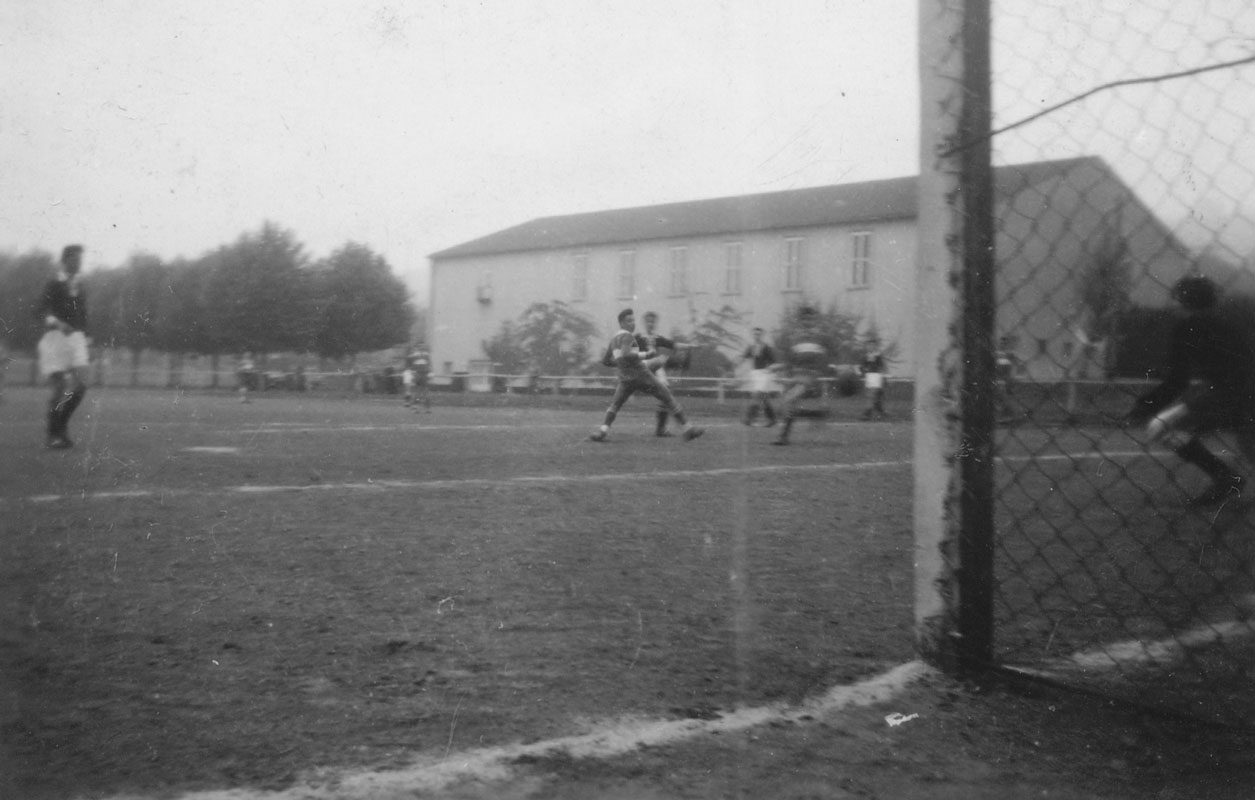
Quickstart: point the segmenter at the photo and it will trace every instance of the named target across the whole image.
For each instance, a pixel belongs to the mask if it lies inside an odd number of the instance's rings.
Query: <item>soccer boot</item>
[[[1209,507],[1240,499],[1246,482],[1244,478],[1235,475],[1227,478],[1217,479],[1209,489],[1186,502],[1189,507]]]
[[[589,436],[589,440],[595,442],[604,442],[607,437],[607,432],[599,430]]]
[[[684,441],[691,441],[703,435],[704,433],[704,429],[700,427],[694,426],[684,430],[683,437]]]

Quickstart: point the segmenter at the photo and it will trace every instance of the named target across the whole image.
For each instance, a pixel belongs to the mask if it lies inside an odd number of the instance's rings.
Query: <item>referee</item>
[[[51,384],[51,393],[47,416],[47,448],[64,449],[74,446],[67,433],[69,420],[86,393],[86,369],[89,363],[86,333],[87,317],[86,304],[79,279],[83,250],[81,245],[74,244],[64,247],[61,257],[61,267],[57,276],[45,285],[38,312],[43,315],[45,331],[38,346],[40,372]]]

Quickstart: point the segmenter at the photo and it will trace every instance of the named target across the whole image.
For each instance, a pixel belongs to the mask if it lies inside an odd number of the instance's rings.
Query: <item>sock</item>
[[[73,413],[81,403],[86,393],[86,389],[81,387],[76,389],[71,393],[69,398],[66,402],[64,412],[67,420]]]
[[[783,427],[779,435],[780,440],[785,440],[788,438],[793,422],[793,417],[786,417],[783,424]]]
[[[1227,481],[1235,477],[1236,473],[1222,460],[1209,451],[1198,439],[1192,439],[1183,446],[1176,450],[1176,454],[1184,460],[1202,469],[1216,481]]]
[[[59,436],[66,437],[68,429],[68,423],[75,410],[80,404],[85,394],[85,389],[80,387],[71,392],[65,400],[60,404],[58,426]]]
[[[668,415],[668,411],[664,410],[659,410],[656,414],[656,432],[660,433],[664,431],[666,427]]]

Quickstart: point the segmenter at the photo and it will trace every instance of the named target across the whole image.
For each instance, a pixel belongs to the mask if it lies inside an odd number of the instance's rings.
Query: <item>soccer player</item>
[[[244,353],[237,365],[237,391],[239,398],[239,402],[247,404],[251,402],[249,398],[250,385],[255,379],[255,366],[254,362],[249,354]]]
[[[1186,276],[1175,284],[1172,294],[1184,313],[1172,330],[1165,379],[1138,399],[1127,419],[1138,424],[1148,421],[1147,432],[1151,441],[1164,441],[1183,460],[1203,470],[1213,480],[1210,488],[1187,502],[1194,507],[1214,506],[1241,497],[1246,481],[1235,469],[1210,451],[1201,441],[1204,434],[1225,430],[1234,432],[1240,449],[1248,460],[1255,461],[1255,356],[1243,333],[1219,317],[1215,310],[1219,291],[1212,281],[1202,276]]]
[[[86,392],[85,372],[89,362],[86,334],[87,318],[86,300],[79,281],[83,250],[82,245],[69,245],[63,248],[59,273],[46,284],[39,307],[46,329],[38,345],[40,372],[50,382],[51,392],[47,415],[47,448],[64,449],[74,446],[68,435],[68,423],[73,413],[81,403]]]
[[[783,426],[773,445],[789,445],[789,436],[801,401],[806,398],[820,396],[822,392],[820,379],[828,367],[827,350],[804,332],[803,338],[790,348],[786,368],[787,375],[784,392],[781,398],[781,414],[784,419]],[[804,329],[815,312],[804,309],[798,314]]]
[[[882,420],[886,415],[883,405],[885,373],[886,371],[884,358],[876,342],[872,341],[870,349],[861,362],[859,368],[860,372],[863,376],[866,389],[869,395],[869,405],[862,415],[862,420],[870,420],[874,414]]]
[[[412,366],[406,364],[401,373],[401,378],[403,390],[403,405],[408,408],[414,405],[414,388],[415,374]]]
[[[591,441],[601,442],[606,440],[610,428],[623,405],[637,390],[656,397],[669,413],[682,425],[684,441],[690,441],[702,435],[704,430],[688,422],[685,413],[676,401],[668,386],[660,381],[650,369],[648,362],[659,354],[654,350],[642,351],[635,335],[635,316],[632,308],[621,310],[618,319],[620,329],[611,340],[609,349],[618,374],[618,381],[611,405],[606,412],[603,424],[590,437]]]
[[[412,355],[409,366],[413,372],[413,384],[414,398],[413,403],[417,411],[417,405],[421,402],[426,413],[431,413],[431,406],[429,386],[430,366],[430,360],[428,354],[422,350],[417,350]]]
[[[743,359],[751,362],[750,385],[751,400],[745,411],[742,421],[746,425],[752,425],[761,408],[767,420],[767,427],[775,426],[777,420],[774,409],[768,399],[773,384],[772,367],[777,361],[772,347],[763,341],[764,329],[756,326],[753,330],[753,341],[743,354]]]
[[[690,345],[679,343],[656,333],[658,315],[652,311],[648,311],[643,316],[645,331],[636,335],[638,346],[642,352],[657,352],[660,348],[675,353],[682,349],[688,349]],[[666,365],[668,358],[667,354],[660,353],[647,361],[647,366],[664,386],[669,386]],[[672,435],[667,429],[667,423],[670,413],[666,405],[661,400],[656,413],[656,424],[655,435],[659,437],[668,437]]]

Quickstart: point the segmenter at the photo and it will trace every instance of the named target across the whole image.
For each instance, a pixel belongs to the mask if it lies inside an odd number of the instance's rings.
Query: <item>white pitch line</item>
[[[301,427],[283,427],[276,424],[268,424],[254,428],[238,429],[239,434],[329,433],[348,432],[401,432],[406,431],[443,432],[510,431],[547,429],[552,430],[562,430],[577,429],[591,431],[595,429],[595,425],[568,422],[528,422],[524,424],[431,424],[419,423],[376,425],[324,426],[308,425]],[[714,423],[703,423],[702,427],[710,429],[735,428],[743,427],[742,423]],[[856,427],[859,423],[843,422],[829,423],[835,427]]]
[[[1180,660],[1188,650],[1218,643],[1227,643],[1255,635],[1255,620],[1235,619],[1204,623],[1193,628],[1157,641],[1129,640],[1111,643],[1051,661],[1042,668],[1015,668],[1019,671],[1031,674],[1049,675],[1052,670],[1067,671],[1106,670],[1148,664],[1169,665]],[[1243,608],[1255,608],[1255,595],[1247,595],[1238,601]]]
[[[385,479],[351,482],[290,485],[242,485],[201,489],[161,489],[33,495],[24,499],[32,503],[49,503],[70,500],[98,500],[238,494],[249,495],[299,492],[409,490],[436,490],[474,487],[495,488],[524,485],[612,482],[624,481],[630,483],[650,480],[666,480],[750,474],[861,470],[908,466],[909,460],[812,465],[777,465],[699,470],[677,470],[631,473],[608,473],[589,475],[552,475],[520,476],[498,479],[475,478],[417,481]]]
[[[24,498],[29,503],[51,503],[74,499],[82,501],[93,500],[132,499],[150,497],[176,497],[224,494],[252,495],[286,493],[342,491],[346,492],[394,490],[437,490],[473,487],[496,488],[525,485],[661,480],[739,475],[827,471],[852,471],[910,466],[911,460],[895,460],[809,465],[770,465],[747,467],[585,475],[554,475],[520,476],[497,479],[476,478],[416,481],[386,479],[351,482],[279,485],[244,485],[199,489],[173,489],[130,490],[34,495]],[[1090,460],[1146,456],[1144,452],[1130,451],[1125,452],[1037,455],[999,458],[1004,461]],[[14,502],[0,499],[0,506]]]
[[[734,710],[710,720],[666,720],[630,718],[609,721],[593,732],[536,742],[470,750],[441,757],[420,757],[408,766],[388,771],[318,771],[302,785],[278,791],[235,789],[203,791],[183,795],[179,800],[411,800],[420,792],[437,792],[460,780],[473,779],[484,782],[502,782],[510,780],[517,759],[565,756],[571,758],[604,759],[624,755],[640,748],[676,744],[705,735],[732,733],[775,722],[793,722],[890,701],[918,681],[936,672],[921,661],[911,661],[861,682],[831,688],[825,695],[797,706],[778,704]],[[139,795],[116,796],[111,800],[143,800]]]

